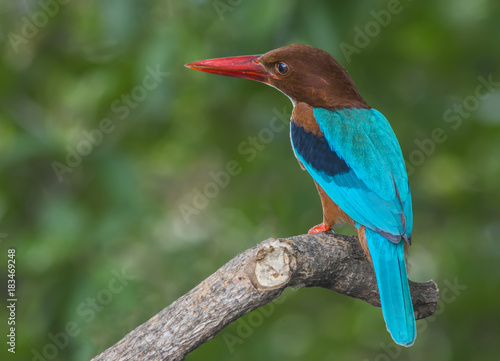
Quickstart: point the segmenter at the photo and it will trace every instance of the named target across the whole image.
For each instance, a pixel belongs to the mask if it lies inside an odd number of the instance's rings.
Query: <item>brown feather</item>
[[[372,262],[371,256],[370,254],[367,243],[366,234],[366,230],[365,226],[360,226],[358,230],[358,238],[362,248],[364,251],[371,264]]]
[[[301,102],[296,104],[294,108],[292,113],[291,120],[293,122],[297,125],[302,127],[308,132],[313,134],[317,136],[322,136],[324,135],[319,126],[314,116],[313,112],[313,108],[305,103]]]
[[[316,186],[321,200],[323,211],[323,222],[326,226],[331,227],[335,225],[349,224],[354,227],[354,221],[346,213],[342,211],[338,205],[331,200],[331,199],[321,187],[318,183],[314,182]]]

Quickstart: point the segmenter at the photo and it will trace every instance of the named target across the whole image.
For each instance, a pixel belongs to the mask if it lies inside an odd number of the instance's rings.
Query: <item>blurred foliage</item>
[[[104,350],[186,292],[235,255],[268,237],[300,234],[321,221],[321,205],[310,177],[299,168],[289,145],[288,127],[269,133],[274,111],[291,113],[292,105],[281,93],[257,83],[199,73],[183,68],[184,63],[207,58],[261,53],[292,43],[306,43],[329,51],[347,68],[366,100],[390,119],[410,167],[415,216],[410,278],[419,282],[432,278],[439,284],[443,297],[435,317],[418,323],[420,331],[415,345],[407,350],[395,346],[386,332],[380,309],[322,289],[287,290],[280,303],[251,313],[188,356],[187,360],[450,360],[497,360],[500,322],[498,303],[500,281],[500,190],[500,61],[500,2],[491,0],[387,1],[329,1],[157,0],[85,1],[25,0],[0,3],[0,217],[2,335],[6,335],[7,248],[17,249],[17,355],[8,354],[4,337],[0,359],[33,360],[38,352],[44,359],[85,360]],[[181,205],[193,206],[194,190],[202,191],[233,160],[241,167],[227,185],[209,190],[213,196],[186,222]],[[480,100],[475,89],[482,84],[480,78],[496,82]],[[357,45],[362,45],[348,57],[341,44]],[[73,164],[58,176],[53,162],[64,165]],[[151,82],[150,71],[168,72]],[[430,139],[438,127],[442,130],[438,143]],[[260,139],[258,146],[251,146],[248,136]],[[384,18],[391,5],[399,10]],[[469,107],[467,112],[457,113],[460,106]]]

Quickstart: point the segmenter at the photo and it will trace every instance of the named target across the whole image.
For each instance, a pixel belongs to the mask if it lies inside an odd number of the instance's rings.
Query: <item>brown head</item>
[[[288,96],[295,103],[304,102],[313,107],[329,108],[342,107],[369,108],[359,93],[347,72],[331,55],[324,51],[307,45],[291,45],[273,50],[263,55],[243,56],[205,60],[187,64],[186,67],[211,73],[254,80],[270,85],[278,89]]]

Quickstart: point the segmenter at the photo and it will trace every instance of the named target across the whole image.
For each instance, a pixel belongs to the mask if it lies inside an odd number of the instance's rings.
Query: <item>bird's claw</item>
[[[331,227],[328,226],[323,223],[321,223],[311,228],[308,232],[308,234],[313,234],[318,233],[331,231]]]

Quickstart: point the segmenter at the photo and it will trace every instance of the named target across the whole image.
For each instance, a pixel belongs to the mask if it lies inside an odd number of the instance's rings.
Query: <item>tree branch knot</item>
[[[272,238],[262,244],[258,249],[253,262],[249,262],[255,266],[249,269],[247,273],[255,288],[259,290],[270,290],[283,288],[287,286],[296,268],[296,259],[294,253],[293,245],[286,240]]]

